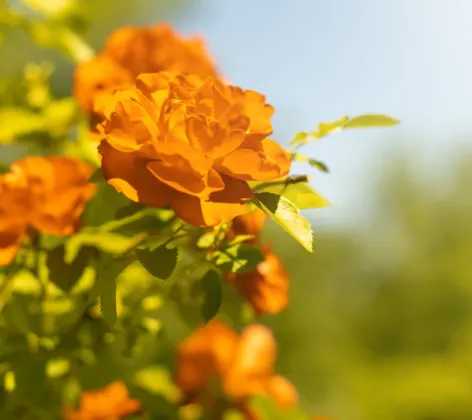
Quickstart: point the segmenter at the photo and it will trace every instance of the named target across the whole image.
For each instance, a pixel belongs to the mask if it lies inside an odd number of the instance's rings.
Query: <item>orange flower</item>
[[[135,88],[115,93],[106,110],[106,120],[98,127],[104,138],[99,147],[104,175],[109,184],[132,200],[154,207],[171,206],[177,215],[186,222],[198,226],[213,226],[248,212],[248,206],[243,202],[254,197],[246,181],[251,180],[272,180],[286,176],[290,167],[290,155],[275,142],[266,138],[272,131],[270,119],[274,110],[260,94],[224,84],[216,78],[202,79],[195,75],[187,76],[162,72],[138,76]]]
[[[92,171],[91,167],[72,158],[57,156],[48,157],[27,157],[18,161],[11,166],[11,171],[0,177],[0,192],[2,199],[0,203],[0,265],[6,265],[11,262],[28,227],[43,233],[61,236],[70,235],[78,229],[81,215],[87,202],[91,199],[95,191],[95,186],[87,183]]]
[[[227,239],[230,240],[238,235],[253,235],[254,239],[246,241],[248,243],[253,244],[257,242],[258,236],[265,224],[267,216],[263,211],[257,210],[244,215],[236,217],[232,222],[231,226],[227,233]]]
[[[86,111],[102,114],[107,96],[119,89],[132,86],[135,78],[138,74],[165,71],[173,71],[186,74],[194,74],[204,77],[217,75],[216,69],[205,48],[202,40],[197,37],[185,39],[176,34],[168,24],[162,24],[151,27],[123,27],[112,33],[106,42],[104,49],[94,58],[78,66],[74,78],[74,95],[82,108]]]
[[[207,408],[211,408],[211,395],[208,395],[208,389],[214,379],[218,379],[224,394],[230,402],[244,408],[248,398],[255,395],[269,395],[283,407],[289,407],[296,403],[297,393],[293,385],[284,378],[274,373],[274,367],[276,356],[276,342],[270,331],[266,327],[259,325],[253,325],[246,327],[240,335],[219,321],[214,320],[194,333],[182,343],[179,349],[179,355],[176,382],[189,402],[198,403]]]
[[[66,407],[64,413],[64,420],[118,420],[135,413],[139,412],[141,408],[139,401],[129,398],[128,391],[123,382],[117,381],[100,390],[84,392],[81,397],[80,404],[78,411],[74,411],[71,407]]]
[[[17,252],[21,241],[25,234],[30,214],[31,201],[31,197],[28,193],[28,188],[13,185],[8,174],[0,176],[0,267],[10,264]]]
[[[281,261],[275,254],[271,252],[268,246],[262,248],[266,259],[253,271],[245,274],[229,274],[227,278],[251,304],[254,310],[257,315],[267,314],[276,314],[286,307],[288,303],[289,283],[289,278]]]

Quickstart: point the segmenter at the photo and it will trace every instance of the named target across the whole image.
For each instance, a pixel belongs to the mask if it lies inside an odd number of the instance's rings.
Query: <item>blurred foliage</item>
[[[317,231],[318,248],[313,256],[305,256],[288,246],[271,229],[266,233],[288,266],[292,280],[291,307],[274,321],[269,320],[280,340],[280,369],[298,385],[305,408],[313,408],[334,418],[356,420],[466,420],[472,417],[472,226],[469,219],[472,212],[472,196],[469,191],[472,180],[472,154],[457,156],[449,175],[445,171],[442,185],[435,185],[420,175],[409,159],[393,160],[387,181],[378,186],[378,208],[368,230]]]

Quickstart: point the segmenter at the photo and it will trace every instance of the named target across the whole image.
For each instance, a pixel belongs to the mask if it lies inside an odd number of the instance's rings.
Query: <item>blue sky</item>
[[[373,186],[386,176],[385,167],[395,150],[406,150],[414,157],[432,182],[440,182],[443,174],[437,167],[444,168],[444,156],[472,144],[472,0],[280,0],[194,0],[186,16],[176,16],[174,23],[184,34],[200,33],[204,35],[223,72],[235,84],[263,92],[276,108],[274,138],[282,143],[289,141],[295,132],[317,128],[317,122],[334,120],[342,116],[373,112],[388,113],[402,120],[401,126],[392,129],[344,132],[318,142],[307,148],[306,153],[326,162],[332,171],[329,175],[319,174],[304,166],[295,166],[296,173],[311,173],[313,185],[334,204],[331,208],[313,213],[314,222],[341,224],[358,221],[368,213],[367,206],[375,200]]]

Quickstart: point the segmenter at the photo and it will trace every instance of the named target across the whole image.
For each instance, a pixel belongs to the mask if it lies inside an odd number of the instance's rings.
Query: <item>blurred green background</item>
[[[275,243],[275,250],[285,262],[291,276],[291,306],[279,316],[263,318],[276,332],[280,345],[279,370],[297,384],[303,405],[307,410],[342,420],[472,420],[472,193],[472,157],[468,124],[459,127],[452,119],[449,128],[443,115],[442,142],[455,145],[446,159],[440,147],[424,166],[423,151],[438,141],[427,122],[439,113],[440,108],[428,108],[431,97],[419,99],[420,91],[412,98],[403,93],[403,101],[381,110],[382,101],[358,102],[341,94],[342,88],[317,98],[308,114],[312,124],[301,120],[289,121],[303,92],[283,84],[284,94],[257,78],[257,70],[253,79],[248,76],[253,65],[248,58],[257,54],[257,49],[250,50],[247,38],[262,36],[256,29],[266,24],[263,20],[258,27],[249,23],[246,38],[241,38],[246,24],[234,18],[234,26],[218,32],[216,24],[204,24],[219,19],[213,2],[178,1],[84,0],[78,2],[84,11],[87,38],[96,49],[114,27],[170,19],[180,28],[211,32],[210,43],[222,58],[221,66],[236,82],[243,81],[273,96],[278,113],[276,138],[285,143],[296,130],[312,129],[324,114],[315,112],[326,102],[328,107],[357,111],[359,107],[373,107],[362,111],[389,112],[405,121],[408,129],[385,134],[378,132],[368,134],[363,146],[352,145],[352,139],[361,144],[364,134],[351,135],[349,147],[327,139],[320,149],[322,157],[333,170],[331,185],[316,175],[314,185],[319,181],[323,193],[338,206],[308,213],[314,225],[317,247],[314,256],[307,255],[283,232],[269,223],[264,239]],[[51,83],[56,96],[70,96],[73,65],[48,49],[36,50],[26,33],[6,30],[0,50],[0,75],[8,80],[21,75],[24,64],[49,60],[57,64]],[[232,59],[224,55],[224,44],[235,37],[248,56],[226,52]],[[228,9],[239,7],[240,15],[254,13],[262,7],[228,1]],[[265,71],[297,75],[295,54],[280,71],[273,67]],[[283,34],[290,30],[283,21],[274,21],[267,10],[267,20]],[[354,27],[337,26],[338,38],[350,39]],[[304,1],[292,4],[291,19],[302,16]],[[380,86],[390,84],[395,77],[387,73],[376,81]],[[361,72],[354,67],[351,71],[360,89],[370,90],[360,82]],[[427,110],[421,115],[408,107],[412,99]],[[412,65],[410,82],[420,84],[423,80]],[[313,67],[310,77],[324,83],[324,76]],[[448,85],[455,76],[451,73],[436,81]],[[391,141],[395,135],[396,150],[377,145]],[[329,65],[331,56],[314,52],[315,56]],[[353,1],[362,9],[374,5],[369,1]],[[3,148],[1,160],[9,160],[10,152]],[[454,104],[467,113],[463,105],[458,95]],[[298,42],[303,43],[304,32],[298,31]],[[372,54],[370,61],[377,64],[381,59]],[[340,85],[341,76],[327,82]],[[402,90],[401,79],[391,89]],[[345,193],[350,201],[335,201]],[[236,72],[238,66],[246,68],[246,74]],[[274,87],[278,80],[271,75],[270,80]],[[330,186],[334,186],[335,197],[330,196]],[[336,1],[342,14],[342,1]],[[463,37],[465,43],[470,35],[468,31]],[[404,116],[394,112],[406,109]],[[321,20],[313,16],[314,26]],[[296,167],[298,173],[308,169]],[[444,100],[444,110],[450,106]],[[299,122],[306,126],[292,126]]]

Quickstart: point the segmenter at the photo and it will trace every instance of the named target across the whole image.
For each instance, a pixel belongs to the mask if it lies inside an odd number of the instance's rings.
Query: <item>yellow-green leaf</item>
[[[307,251],[312,252],[313,250],[313,234],[309,222],[300,214],[300,210],[288,199],[282,196],[268,192],[264,192],[260,193],[256,193],[256,200],[254,201],[257,206],[263,210],[287,232],[303,246]]]
[[[12,143],[16,138],[22,136],[35,132],[44,130],[45,126],[45,121],[42,116],[26,109],[10,107],[12,108],[4,108],[0,110],[0,145]]]
[[[364,128],[383,127],[387,127],[397,125],[400,121],[396,119],[387,115],[377,114],[365,114],[353,118],[348,121],[344,126],[345,129],[350,128]]]
[[[327,200],[317,193],[306,183],[289,183],[287,184],[274,184],[263,188],[261,192],[271,193],[282,196],[291,201],[294,205],[300,209],[304,209],[323,208],[329,204]]]

